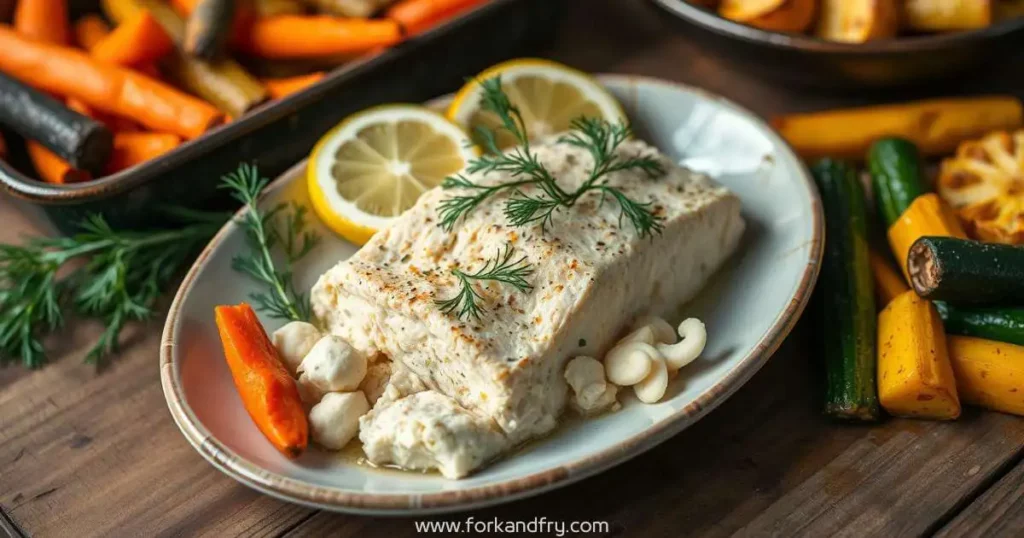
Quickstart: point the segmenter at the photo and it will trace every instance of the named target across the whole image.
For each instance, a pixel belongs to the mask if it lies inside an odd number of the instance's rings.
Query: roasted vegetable
[[[862,160],[870,145],[879,138],[898,137],[912,141],[925,156],[945,155],[954,150],[962,140],[981,136],[993,130],[1017,128],[1024,122],[1024,111],[1018,98],[1006,96],[989,96],[968,98],[944,99],[784,116],[773,120],[772,124],[802,157],[809,159],[831,156]]]
[[[872,181],[874,196],[878,211],[888,227],[894,224],[915,199],[927,192],[924,180],[919,152],[914,144],[906,140],[894,138],[886,138],[873,143],[868,153],[868,165]]]
[[[103,124],[69,109],[62,103],[0,72],[0,123],[28,139],[38,142],[69,163],[72,167],[92,171],[100,170],[109,156],[112,148],[112,134]]]
[[[995,10],[995,16],[996,20],[1000,21],[1012,19],[1019,17],[1024,17],[1024,0],[1001,0],[996,3]]]
[[[867,235],[867,216],[862,188],[852,167],[842,162],[823,160],[813,168],[826,216],[826,244],[819,284],[820,299],[823,303],[822,332],[824,342],[823,357],[826,372],[825,413],[835,418],[859,420],[876,420],[879,416],[875,374],[875,312]]]
[[[993,0],[904,0],[902,18],[907,27],[913,30],[929,32],[941,32],[984,28],[990,25],[993,19]]]
[[[175,50],[165,58],[164,66],[171,80],[214,105],[220,110],[236,118],[267,99],[267,93],[261,84],[232,59],[224,58],[209,63],[189,57],[182,52]],[[116,20],[120,17],[131,17],[144,8],[156,19],[175,43],[181,45],[185,34],[185,21],[166,4],[147,0],[103,0],[104,10]]]
[[[935,301],[935,305],[944,323],[947,333],[965,336],[972,336],[1020,345],[1024,345],[1024,308],[1001,308],[997,307],[987,308],[976,307],[970,308],[958,307],[939,301]]]
[[[140,12],[120,25],[90,48],[90,54],[97,59],[117,65],[135,67],[149,64],[165,56],[172,51],[174,44],[160,24],[147,12]]]
[[[955,156],[943,161],[937,184],[938,193],[957,211],[967,230],[972,236],[985,241],[1015,244],[1024,244],[1024,129],[1012,133],[1001,131],[991,133],[978,140],[968,141],[961,144]]]
[[[816,31],[817,36],[830,41],[853,43],[862,43],[873,40],[889,38],[895,36],[899,25],[899,8],[896,0],[822,0]]]
[[[66,0],[18,0],[13,16],[13,27],[21,34],[27,37],[49,43],[68,44],[71,39],[70,21],[68,14],[68,5]]]
[[[875,288],[876,305],[879,309],[883,308],[896,297],[908,291],[909,289],[903,277],[897,272],[888,259],[881,254],[872,249],[870,253],[870,263]]]
[[[967,238],[952,210],[934,193],[929,193],[918,197],[912,202],[910,206],[888,230],[888,239],[894,255],[909,283],[909,274],[907,268],[907,258],[911,247],[920,237],[928,236]]]
[[[236,10],[236,0],[200,0],[190,14],[186,24],[183,45],[185,52],[194,57],[209,61],[213,60],[221,54],[232,27]]]
[[[105,20],[100,15],[90,14],[82,17],[77,20],[74,25],[75,43],[84,50],[89,51],[106,36],[110,33],[111,29]]]
[[[289,374],[280,360],[274,347],[251,307],[246,303],[235,306],[217,306],[214,312],[226,359],[239,394],[248,413],[264,436],[282,453],[291,458],[299,456],[308,445],[308,422],[295,380]]]
[[[723,0],[719,8],[719,12],[723,17],[766,30],[781,32],[804,32],[813,22],[816,14],[817,0]]]
[[[273,79],[266,79],[262,81],[267,90],[273,99],[279,99],[303,90],[322,80],[325,75],[322,71],[309,74],[293,77]]]
[[[37,142],[27,140],[26,151],[36,171],[38,178],[48,183],[55,184],[66,184],[90,180],[92,176],[88,171],[77,169],[71,165],[65,160]]]
[[[1024,415],[1024,347],[1011,344],[976,338],[956,336],[950,336],[948,340],[948,351],[960,399],[963,403],[980,406],[987,409],[1019,415]]]
[[[78,50],[26,39],[0,26],[0,69],[41,90],[76,98],[101,111],[131,118],[152,130],[174,133],[189,139],[195,138],[222,121],[222,115],[210,105],[152,78],[124,68],[99,61]]]
[[[382,8],[394,2],[390,0],[308,0],[311,5],[321,12],[344,17],[351,17],[364,18],[369,17]]]
[[[909,290],[892,301],[878,316],[878,391],[881,404],[893,416],[941,419],[955,419],[960,415],[961,409],[946,344],[946,337],[940,316],[933,305]]]
[[[241,42],[234,44],[242,51],[261,58],[311,58],[352,53],[364,53],[377,48],[397,44],[402,38],[401,28],[394,21],[379,19],[348,19],[325,16],[309,16],[283,15],[255,20]]]
[[[181,142],[181,138],[173,134],[144,132],[127,132],[114,134],[114,150],[107,167],[107,173],[112,174],[155,158],[176,148]]]
[[[907,267],[912,287],[921,296],[929,299],[945,301],[960,305],[984,305],[988,306],[1024,304],[1024,248],[948,237],[922,237],[915,242],[909,252]]]

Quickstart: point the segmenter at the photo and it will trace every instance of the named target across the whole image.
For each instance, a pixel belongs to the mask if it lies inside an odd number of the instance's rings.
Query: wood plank
[[[920,536],[957,507],[1007,462],[1017,456],[1024,441],[1024,422],[1010,416],[969,411],[956,424],[892,419],[872,428],[831,423],[819,414],[807,357],[815,356],[806,344],[808,327],[802,327],[758,375],[724,405],[690,429],[635,460],[576,485],[532,499],[472,513],[477,519],[529,520],[538,515],[563,522],[602,519],[611,522],[612,533],[628,536]],[[366,527],[363,519],[321,512],[297,527],[288,537],[341,536],[385,536],[396,538],[416,536],[415,527],[409,520],[380,520]],[[435,518],[462,521],[466,515]]]
[[[602,518],[612,522],[612,535],[673,536],[882,534],[913,535],[929,532],[936,523],[952,520],[945,533],[952,536],[965,528],[955,513],[1019,457],[1024,438],[1024,422],[1009,416],[971,411],[955,424],[892,420],[875,427],[830,424],[818,414],[810,362],[816,354],[807,345],[808,327],[803,327],[751,383],[705,420],[642,457],[577,485],[544,496],[474,513],[475,517],[526,520],[538,515],[563,521]],[[33,536],[179,535],[196,536],[414,536],[411,520],[365,518],[330,514],[284,503],[245,488],[214,470],[182,438],[165,408],[156,364],[160,322],[134,328],[123,354],[103,374],[80,362],[85,348],[100,332],[96,325],[80,326],[56,343],[55,364],[33,374],[20,368],[0,368],[0,508],[8,520]],[[772,85],[727,68],[681,33],[669,33],[645,1],[573,0],[571,17],[550,56],[587,70],[627,72],[692,83],[727,96],[764,115],[882,99],[878,96],[836,97]],[[22,232],[39,230],[0,197],[0,240],[9,241]],[[972,88],[937,85],[928,92],[945,94],[1019,87],[1024,73],[997,82],[972,78]],[[1013,531],[1017,508],[993,509],[984,517],[991,529]],[[884,99],[907,98],[911,95],[891,94]],[[1006,485],[1009,498],[1019,486]]]
[[[1012,538],[1024,536],[1024,462],[1018,461],[1008,473],[958,514],[936,534],[936,538]]]

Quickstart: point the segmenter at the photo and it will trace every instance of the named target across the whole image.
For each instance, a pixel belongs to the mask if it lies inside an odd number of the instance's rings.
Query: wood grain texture
[[[936,538],[1012,538],[1024,536],[1024,462],[1018,461],[1011,471],[1002,477],[946,525],[936,534]]]
[[[969,410],[955,423],[891,420],[874,427],[831,424],[819,416],[813,373],[815,351],[809,347],[809,328],[801,325],[761,373],[720,408],[692,428],[631,462],[563,490],[471,514],[478,519],[528,520],[539,515],[562,521],[603,519],[611,522],[611,536],[915,536],[941,529],[945,536],[961,536],[976,528],[1011,535],[1020,530],[1022,469],[998,479],[1023,456],[1024,421],[1010,416]],[[101,327],[82,324],[50,345],[55,363],[37,373],[10,366],[0,371],[0,533],[9,526],[33,536],[321,536],[397,538],[416,535],[413,521],[336,515],[284,503],[245,488],[211,468],[181,437],[166,408],[159,382],[157,355],[161,322],[131,328],[122,354],[102,374],[80,361]],[[590,71],[634,73],[687,82],[724,95],[763,115],[882,100],[1012,89],[1024,85],[1024,73],[997,73],[953,87],[941,84],[918,93],[835,97],[771,85],[726,67],[682,34],[673,32],[640,0],[570,0],[572,14],[549,56]],[[0,195],[0,241],[14,241],[19,235],[45,232],[31,216]]]

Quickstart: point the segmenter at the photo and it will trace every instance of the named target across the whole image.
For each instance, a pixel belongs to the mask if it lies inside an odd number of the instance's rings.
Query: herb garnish
[[[32,239],[22,246],[0,244],[0,363],[20,358],[25,367],[38,368],[47,361],[40,338],[59,329],[64,321],[62,312],[69,304],[77,314],[102,320],[106,328],[97,343],[88,353],[85,361],[96,363],[118,348],[118,336],[128,321],[149,319],[152,315],[155,301],[177,271],[227,221],[228,215],[179,210],[172,212],[186,225],[177,229],[142,231],[115,231],[101,216],[93,215],[81,223],[81,233],[68,237]],[[70,261],[85,259],[85,265],[65,275],[58,274]]]
[[[600,193],[603,202],[609,196],[620,206],[620,225],[623,218],[628,219],[641,238],[662,232],[664,218],[651,212],[651,203],[637,202],[606,182],[610,173],[627,170],[641,170],[651,179],[664,175],[664,169],[656,158],[649,156],[623,158],[616,153],[618,147],[631,136],[631,129],[626,123],[614,123],[601,119],[580,117],[571,123],[573,130],[558,141],[588,150],[594,162],[586,180],[574,192],[567,192],[558,185],[556,180],[531,151],[525,124],[518,107],[512,105],[502,88],[500,76],[481,81],[483,92],[481,108],[495,114],[501,122],[497,130],[477,125],[473,140],[484,149],[484,155],[467,163],[467,173],[508,172],[511,181],[490,186],[478,185],[462,174],[447,178],[441,183],[444,189],[462,188],[472,190],[470,194],[452,196],[439,203],[440,227],[450,232],[459,219],[471,212],[485,200],[502,191],[513,190],[513,194],[505,204],[504,213],[511,225],[520,226],[539,222],[543,231],[559,209],[571,207],[586,194],[592,192]],[[505,131],[514,137],[518,146],[506,152],[500,149],[497,140],[499,131]],[[528,185],[537,186],[537,192],[527,194],[521,189]]]
[[[483,268],[473,273],[467,273],[457,269],[451,271],[459,280],[461,284],[461,289],[458,295],[450,299],[434,301],[443,313],[447,314],[457,311],[458,319],[471,318],[480,319],[481,308],[476,304],[476,299],[482,299],[481,295],[473,288],[471,281],[494,281],[508,284],[523,292],[531,290],[533,286],[525,279],[534,271],[524,256],[512,262],[513,250],[511,244],[506,244],[503,251],[500,251],[496,257],[487,261]]]
[[[233,196],[248,208],[238,223],[245,229],[250,249],[249,254],[236,256],[232,261],[233,269],[248,275],[269,288],[269,293],[254,293],[250,295],[256,309],[265,312],[273,318],[301,321],[309,320],[310,314],[309,297],[297,291],[292,280],[293,264],[310,252],[320,242],[320,237],[314,232],[306,230],[306,206],[290,203],[281,203],[266,211],[261,210],[257,205],[258,196],[269,180],[261,177],[256,166],[242,164],[235,172],[224,177],[222,187],[233,191]],[[272,250],[279,246],[284,255],[281,262],[282,269],[276,269]]]

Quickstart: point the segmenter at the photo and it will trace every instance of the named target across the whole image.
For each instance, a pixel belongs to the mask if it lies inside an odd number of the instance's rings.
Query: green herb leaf
[[[533,273],[533,269],[525,256],[513,261],[513,249],[511,244],[506,244],[503,251],[499,251],[496,257],[487,261],[481,269],[473,273],[467,273],[457,269],[452,272],[460,282],[461,288],[459,293],[454,297],[444,300],[435,300],[435,304],[447,315],[456,311],[458,319],[479,318],[482,311],[476,300],[483,300],[482,296],[473,288],[472,281],[493,281],[510,285],[522,292],[532,290],[533,286],[526,279]]]
[[[250,252],[235,257],[232,263],[234,269],[249,276],[266,287],[268,291],[255,293],[250,296],[255,308],[274,318],[298,321],[304,321],[310,318],[310,305],[308,297],[296,289],[292,280],[292,266],[318,245],[321,238],[314,232],[307,230],[307,208],[296,204],[279,204],[264,212],[258,205],[259,195],[268,182],[267,178],[262,178],[254,165],[243,164],[234,172],[224,177],[221,187],[232,191],[232,195],[247,207],[237,223],[245,229]],[[276,263],[273,253],[277,249],[281,251],[280,261]]]

